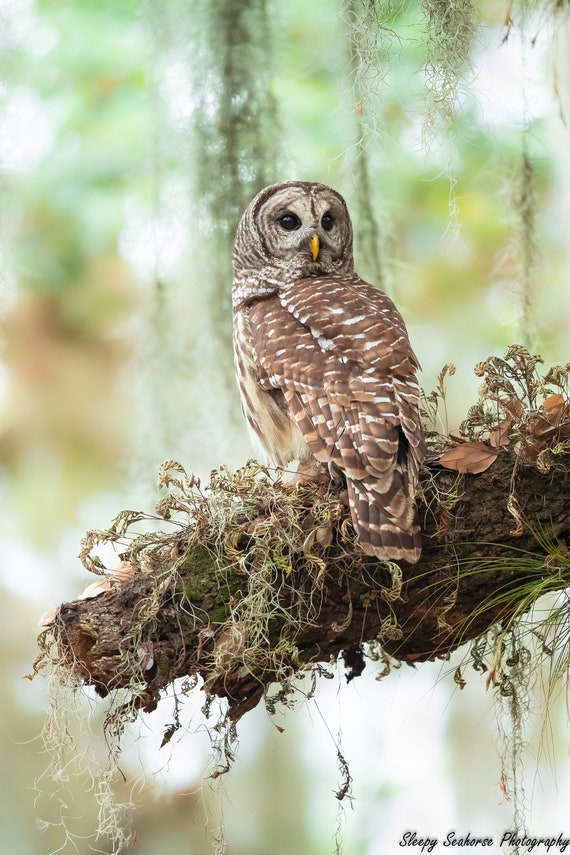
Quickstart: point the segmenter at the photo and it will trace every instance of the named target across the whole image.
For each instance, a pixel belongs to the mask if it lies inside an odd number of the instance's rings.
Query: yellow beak
[[[318,257],[320,249],[320,244],[318,235],[315,233],[311,238],[310,242],[310,246],[314,262]]]

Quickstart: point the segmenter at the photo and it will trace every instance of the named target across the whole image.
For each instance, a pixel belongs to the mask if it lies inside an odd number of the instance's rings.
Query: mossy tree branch
[[[60,605],[42,643],[54,636],[61,665],[103,694],[120,687],[130,687],[138,706],[150,710],[156,705],[160,693],[177,677],[203,677],[206,694],[228,697],[231,717],[237,718],[256,704],[272,682],[281,683],[283,698],[290,689],[289,679],[303,669],[343,655],[349,679],[364,670],[363,643],[376,641],[389,656],[412,663],[440,657],[529,608],[540,594],[570,585],[567,556],[570,539],[570,469],[565,455],[548,475],[522,463],[512,451],[503,451],[490,469],[479,475],[461,475],[434,467],[424,472],[422,504],[424,549],[419,565],[386,565],[363,555],[353,543],[348,509],[324,484],[293,488],[269,481],[249,466],[232,476],[221,470],[205,493],[199,491],[187,525],[175,524],[175,533],[137,537],[125,555],[135,572],[126,581],[113,581],[101,595]],[[190,494],[182,480],[176,480],[177,496],[169,505],[179,511]],[[111,539],[119,540],[124,532],[118,528]]]

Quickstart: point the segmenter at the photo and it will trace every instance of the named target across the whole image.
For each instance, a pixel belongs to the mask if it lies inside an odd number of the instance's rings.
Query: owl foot
[[[326,475],[323,466],[316,461],[292,461],[291,467],[287,468],[280,466],[276,467],[277,477],[284,485],[297,487],[311,483],[320,483]]]

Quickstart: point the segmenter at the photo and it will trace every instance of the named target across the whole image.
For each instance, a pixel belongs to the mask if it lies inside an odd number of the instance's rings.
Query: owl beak
[[[316,233],[312,235],[310,242],[310,247],[314,262],[318,257],[320,249],[320,243],[318,235]]]

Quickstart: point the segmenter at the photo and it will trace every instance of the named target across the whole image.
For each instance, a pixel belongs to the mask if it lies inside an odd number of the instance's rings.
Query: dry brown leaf
[[[557,430],[556,426],[540,416],[537,416],[530,421],[527,428],[527,432],[531,435],[538,438],[546,437],[550,434],[553,435]]]
[[[49,626],[53,623],[56,615],[56,609],[52,610],[48,610],[42,614],[39,620],[39,625],[44,627]]]
[[[445,452],[438,458],[436,462],[445,468],[451,469],[462,473],[479,474],[488,469],[497,458],[498,451],[481,442],[473,441],[467,441]]]
[[[84,590],[77,598],[79,600],[94,598],[111,589],[112,587],[112,582],[108,577],[104,577],[88,585]]]
[[[113,570],[108,574],[110,579],[114,581],[125,581],[130,578],[134,575],[134,570],[130,562],[126,561],[121,561],[119,565]]]
[[[565,400],[563,395],[559,393],[550,395],[548,398],[546,398],[542,404],[542,408],[548,416],[551,422],[557,423],[563,415],[566,408]]]
[[[524,408],[522,402],[516,397],[514,397],[509,400],[505,407],[505,412],[507,413],[507,417],[509,417],[513,420],[520,420],[524,414]]]
[[[522,458],[526,458],[530,460],[536,460],[539,453],[542,448],[539,448],[536,444],[517,442],[514,447],[514,451],[517,456]]]
[[[496,429],[490,434],[489,441],[494,448],[498,448],[509,445],[510,435],[512,423],[512,418],[506,418],[500,422]]]

